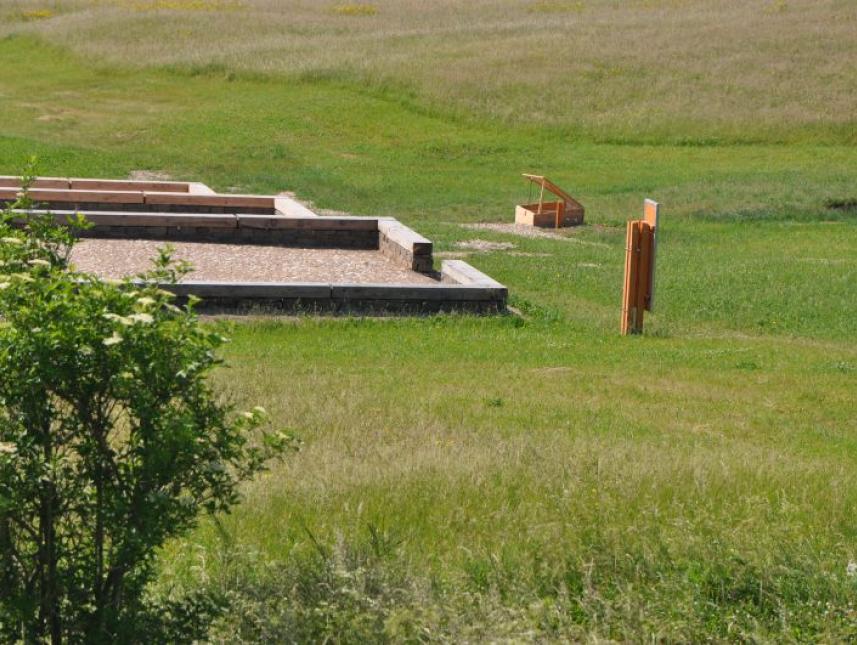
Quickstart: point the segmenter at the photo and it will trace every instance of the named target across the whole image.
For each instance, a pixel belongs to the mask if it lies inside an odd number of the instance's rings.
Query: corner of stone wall
[[[479,286],[497,289],[506,289],[506,287],[489,276],[483,273],[468,263],[461,260],[444,260],[442,264],[441,275],[441,282],[449,284],[457,284],[467,286]]]
[[[393,218],[378,219],[378,240],[380,253],[401,266],[417,272],[427,273],[433,271],[433,245],[431,241]]]

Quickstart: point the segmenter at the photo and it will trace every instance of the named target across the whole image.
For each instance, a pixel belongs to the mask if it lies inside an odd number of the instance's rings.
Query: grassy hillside
[[[847,2],[598,2],[375,3],[376,12],[328,3],[170,1],[2,4],[8,37],[0,42],[0,173],[12,173],[35,151],[44,174],[119,177],[139,169],[207,182],[223,190],[294,191],[325,209],[399,216],[436,240],[439,253],[458,254],[508,285],[522,317],[224,322],[233,341],[217,381],[241,404],[267,406],[275,423],[296,429],[305,447],[246,490],[246,502],[235,515],[207,522],[165,552],[161,590],[230,590],[238,599],[219,628],[225,640],[421,640],[547,639],[827,641],[857,639],[857,580],[848,563],[857,560],[857,344],[857,216],[827,204],[857,198],[857,151],[854,146],[854,4]],[[664,203],[657,309],[643,338],[617,335],[625,219],[638,214],[645,196]],[[517,174],[526,170],[546,172],[586,203],[588,225],[556,237],[532,239],[469,225],[507,221],[527,191]],[[505,243],[513,248],[478,253],[458,246],[472,240]],[[655,76],[670,86],[669,100],[644,81]],[[529,27],[550,38],[523,38]]]
[[[380,0],[356,3],[333,0],[13,0],[0,7],[0,33],[32,32],[96,62],[135,68],[168,66],[194,73],[226,75],[237,72],[286,75],[292,79],[358,82],[384,94],[467,118],[474,114],[522,124],[549,125],[561,132],[605,142],[726,142],[795,141],[854,142],[857,81],[849,71],[857,54],[857,7],[849,0],[666,0],[499,0],[455,1]]]

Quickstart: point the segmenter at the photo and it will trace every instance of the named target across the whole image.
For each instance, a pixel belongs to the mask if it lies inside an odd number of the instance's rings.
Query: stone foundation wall
[[[174,213],[141,213],[93,211],[80,211],[93,226],[79,233],[81,237],[120,239],[144,239],[294,246],[312,248],[378,249],[379,237],[376,218],[331,217],[325,218],[315,216],[303,218],[265,215]],[[69,216],[74,216],[76,211],[51,211],[57,222],[64,223]]]
[[[429,273],[433,270],[432,242],[392,218],[296,216],[230,213],[193,213],[184,209],[180,212],[82,211],[93,226],[79,234],[86,237],[196,241],[251,244],[267,244],[327,248],[376,249],[399,265],[418,272]],[[443,262],[440,282],[429,284],[317,284],[312,283],[188,282],[165,286],[181,300],[193,295],[201,298],[200,309],[204,311],[271,311],[379,314],[422,314],[453,311],[483,314],[493,314],[505,311],[508,292],[504,286],[463,261],[452,260]],[[77,211],[53,211],[58,222],[64,222]]]
[[[198,309],[207,313],[227,312],[262,313],[266,311],[348,314],[426,314],[442,312],[458,312],[482,314],[495,314],[505,311],[506,288],[442,284],[430,285],[331,284],[293,283],[284,284],[262,283],[222,283],[185,282],[174,285],[163,285],[175,294],[181,303],[191,294],[201,298]]]
[[[433,271],[433,245],[431,241],[394,219],[378,219],[378,248],[381,253],[401,266],[418,272],[427,273]]]
[[[94,202],[71,203],[67,202],[38,202],[37,205],[53,211],[66,211],[70,210],[85,212],[116,212],[121,207],[121,212],[136,213],[187,213],[210,214],[242,214],[273,215],[277,212],[274,208],[229,206],[197,205],[155,204],[137,203],[125,204]]]
[[[97,225],[80,233],[80,237],[89,238],[128,239],[141,239],[195,242],[214,242],[238,244],[277,245],[310,248],[340,248],[362,250],[373,250],[378,248],[378,233],[370,231],[297,229],[287,230],[228,228],[197,226],[123,226]]]

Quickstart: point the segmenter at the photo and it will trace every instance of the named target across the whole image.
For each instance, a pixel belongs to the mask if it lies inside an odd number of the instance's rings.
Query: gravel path
[[[565,235],[557,232],[553,229],[549,229],[523,225],[512,223],[474,223],[472,224],[461,224],[462,227],[475,230],[487,230],[496,232],[516,235],[529,238],[568,239]]]
[[[296,282],[437,284],[434,279],[398,266],[377,251],[368,250],[314,249],[271,246],[184,242],[172,242],[175,259],[191,261],[195,270],[187,276],[188,280],[240,282]],[[151,267],[150,259],[157,256],[157,249],[166,242],[153,240],[83,239],[74,247],[71,262],[80,270],[111,278],[118,278],[139,273]]]

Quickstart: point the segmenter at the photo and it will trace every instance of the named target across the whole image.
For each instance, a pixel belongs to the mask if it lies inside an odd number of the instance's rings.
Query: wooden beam
[[[659,217],[659,203],[647,199],[644,203],[643,219],[628,221],[626,231],[626,252],[623,288],[621,321],[620,325],[622,335],[643,332],[644,311],[652,309],[654,290],[655,252]]]
[[[650,199],[645,199],[644,204],[644,220],[651,228],[651,233],[650,266],[648,274],[645,302],[645,310],[652,311],[654,302],[655,286],[654,278],[655,274],[656,262],[660,204]]]
[[[626,247],[625,266],[620,327],[622,336],[638,332],[640,328],[638,324],[638,313],[636,307],[636,297],[638,289],[638,284],[640,221],[633,220],[627,222],[626,231]]]
[[[523,173],[522,176],[542,187],[542,191],[546,189],[561,199],[568,203],[576,205],[582,208],[582,205],[566,192],[558,186],[543,176]]]

